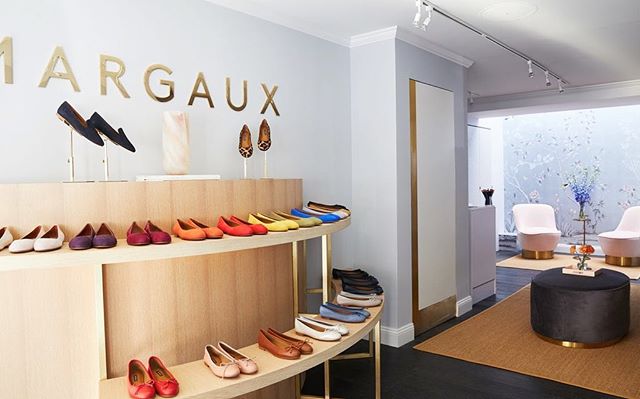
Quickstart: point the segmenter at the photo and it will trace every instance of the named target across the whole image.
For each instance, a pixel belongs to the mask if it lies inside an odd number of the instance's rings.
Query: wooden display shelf
[[[367,335],[376,325],[380,320],[384,306],[370,308],[371,317],[365,322],[357,324],[347,324],[351,333],[337,342],[327,342],[311,340],[314,351],[311,355],[303,356],[297,360],[283,360],[275,357],[268,352],[260,350],[256,344],[240,349],[242,353],[256,360],[260,371],[254,375],[242,375],[237,378],[224,380],[213,375],[201,360],[171,367],[169,368],[180,384],[180,393],[177,398],[219,399],[231,398],[257,390],[294,376],[329,360],[352,346]],[[100,381],[100,399],[128,399],[126,376]],[[287,333],[295,337],[295,332],[292,330]]]
[[[116,247],[108,249],[92,249],[80,251],[69,250],[67,242],[61,249],[52,252],[12,254],[7,250],[0,252],[0,271],[54,268],[90,265],[98,265],[137,262],[169,259],[214,254],[267,247],[312,239],[337,232],[351,225],[350,218],[333,223],[328,223],[310,228],[301,228],[297,230],[286,232],[271,232],[265,235],[246,237],[236,237],[225,235],[223,239],[200,241],[184,241],[174,237],[170,245],[129,246],[124,239],[120,239]]]

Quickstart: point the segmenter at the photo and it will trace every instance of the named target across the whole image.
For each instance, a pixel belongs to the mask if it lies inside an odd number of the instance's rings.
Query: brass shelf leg
[[[298,251],[298,242],[294,241],[291,245],[292,245],[292,265],[293,287],[293,313],[294,317],[297,317],[299,313],[299,274]]]
[[[332,267],[332,252],[331,235],[322,235],[322,276],[323,280],[322,284],[323,294],[323,302],[330,302],[331,287]]]
[[[99,360],[99,366],[100,380],[104,380],[107,379],[107,369],[106,346],[106,332],[105,321],[104,304],[103,265],[95,265],[95,304],[96,308],[95,310]]]
[[[331,389],[330,384],[331,379],[330,378],[330,362],[325,360],[324,365],[324,398],[327,399],[331,399],[331,395],[330,393]]]
[[[375,399],[381,399],[381,321],[379,321],[374,328],[375,352],[375,360],[374,358],[375,366]]]

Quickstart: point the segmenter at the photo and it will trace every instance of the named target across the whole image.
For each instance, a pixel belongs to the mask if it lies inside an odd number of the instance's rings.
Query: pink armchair
[[[522,257],[528,259],[550,259],[554,257],[554,253],[560,238],[561,233],[556,226],[554,209],[550,206],[545,204],[518,204],[513,207],[513,212],[516,228],[518,232],[518,241],[522,249]]]
[[[629,208],[625,211],[617,228],[613,231],[602,233],[598,236],[600,244],[605,255],[605,263],[617,266],[640,266],[640,206],[636,206]]]

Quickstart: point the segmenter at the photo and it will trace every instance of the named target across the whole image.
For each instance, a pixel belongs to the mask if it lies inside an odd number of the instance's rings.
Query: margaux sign
[[[62,46],[58,46],[54,50],[45,69],[38,86],[45,89],[51,79],[58,79],[67,80],[75,92],[81,92],[80,88]],[[121,80],[126,70],[124,61],[119,58],[110,55],[100,54],[99,68],[100,74],[100,95],[107,95],[108,80],[112,83],[124,98],[131,98]],[[167,66],[160,64],[154,64],[145,69],[143,81],[146,92],[151,99],[160,102],[168,102],[173,100],[175,85],[173,81],[160,78],[159,83],[167,88],[166,92],[162,94],[154,93],[149,83],[153,75],[161,73],[170,75],[174,72]],[[13,69],[13,42],[12,37],[3,37],[0,41],[0,57],[3,61],[4,67],[4,84],[14,84]],[[197,98],[206,100],[210,108],[214,108],[214,103],[203,73],[199,72],[197,76],[187,105],[192,106]],[[260,113],[265,114],[270,107],[277,116],[281,116],[274,99],[279,86],[275,85],[270,88],[264,83],[260,83],[265,99]],[[235,111],[240,112],[246,108],[248,100],[247,86],[248,82],[243,79],[243,100],[238,105],[231,100],[231,78],[226,77],[226,101],[228,106]]]

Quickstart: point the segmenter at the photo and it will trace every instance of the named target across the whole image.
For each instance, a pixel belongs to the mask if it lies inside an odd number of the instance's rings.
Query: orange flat
[[[193,226],[179,219],[175,223],[172,230],[175,235],[184,240],[193,241],[200,241],[206,239],[207,235],[203,229]]]
[[[193,227],[202,229],[205,233],[207,238],[212,239],[217,239],[222,238],[224,234],[222,230],[217,227],[213,226],[209,226],[194,219],[192,217],[186,222]]]

